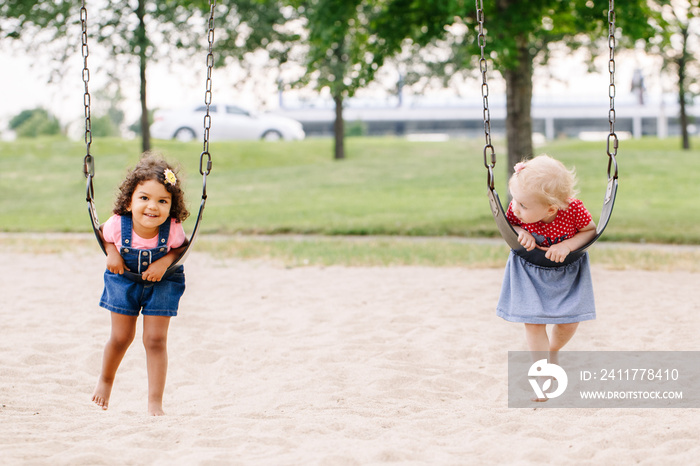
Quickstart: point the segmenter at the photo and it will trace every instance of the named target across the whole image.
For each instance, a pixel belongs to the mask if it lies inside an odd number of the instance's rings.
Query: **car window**
[[[249,113],[245,110],[241,108],[234,106],[226,106],[226,113],[228,114],[249,115]]]
[[[196,112],[206,112],[206,106],[204,105],[201,106],[196,108],[195,111]],[[215,105],[210,105],[210,107],[209,108],[211,113],[213,113],[217,111],[217,106]]]

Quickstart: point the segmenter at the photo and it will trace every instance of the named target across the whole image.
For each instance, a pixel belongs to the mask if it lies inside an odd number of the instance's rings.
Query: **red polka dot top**
[[[506,216],[511,225],[520,227],[526,230],[533,235],[539,245],[547,247],[572,237],[580,230],[588,225],[593,220],[591,215],[580,200],[572,198],[567,209],[558,211],[557,215],[553,221],[549,223],[545,223],[541,221],[524,224],[516,217],[512,211],[511,205],[509,205]]]

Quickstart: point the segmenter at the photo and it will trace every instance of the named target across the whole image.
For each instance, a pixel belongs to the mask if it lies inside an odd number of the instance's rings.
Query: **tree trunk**
[[[685,65],[684,60],[679,60],[679,97],[678,95],[680,110],[679,120],[682,138],[682,147],[685,151],[690,149],[690,145],[688,127],[688,118],[686,108],[686,95],[684,85],[683,83],[685,71]]]
[[[681,57],[677,60],[678,70],[678,77],[679,81],[678,86],[678,94],[680,110],[679,120],[682,137],[682,147],[685,151],[690,149],[690,143],[688,129],[688,118],[686,110],[686,92],[685,88],[686,78],[686,64],[687,48],[688,30],[685,28],[682,29],[682,36],[683,40]]]
[[[334,95],[335,109],[334,134],[335,145],[334,154],[334,160],[341,160],[345,158],[344,143],[344,131],[343,108],[343,99],[342,94]]]
[[[142,149],[144,152],[150,150],[151,145],[150,140],[150,128],[148,110],[146,96],[146,69],[147,59],[146,54],[147,44],[145,24],[145,0],[139,0],[137,11],[139,22],[136,35],[138,39],[139,49],[140,85],[141,121]]]
[[[150,150],[151,145],[150,142],[150,128],[148,111],[146,99],[146,60],[144,56],[140,56],[140,81],[141,79],[140,87],[141,115],[142,148],[144,152]]]
[[[518,46],[518,64],[516,68],[504,70],[506,85],[507,111],[506,118],[506,131],[509,177],[513,170],[513,165],[525,158],[529,158],[533,156],[531,107],[532,97],[532,60],[526,38],[521,36],[516,39]]]

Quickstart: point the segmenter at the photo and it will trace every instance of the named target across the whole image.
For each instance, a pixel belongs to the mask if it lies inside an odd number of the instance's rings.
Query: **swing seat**
[[[179,266],[185,261],[191,246],[195,241],[198,234],[207,198],[207,177],[210,173],[212,168],[212,159],[209,150],[209,137],[211,120],[210,113],[210,108],[212,96],[212,72],[214,65],[213,49],[214,33],[214,16],[215,0],[210,0],[209,5],[208,34],[208,52],[206,61],[207,73],[205,97],[206,113],[204,117],[204,133],[203,150],[200,155],[199,170],[203,178],[201,201],[196,221],[191,236],[186,242],[183,250],[165,272],[163,279],[179,270]],[[88,67],[88,45],[86,0],[82,0],[80,12],[80,19],[82,30],[82,46],[83,70],[82,77],[85,89],[83,101],[85,112],[85,133],[86,153],[83,164],[83,168],[86,179],[86,200],[93,230],[98,243],[104,254],[107,254],[96,210],[94,199],[94,188],[95,164],[94,157],[89,153],[92,141],[90,104],[91,100],[88,87],[90,73]],[[135,281],[146,282],[140,274],[128,271],[124,271],[125,275]]]
[[[546,252],[540,249],[527,250],[518,242],[518,235],[508,221],[500,199],[494,187],[495,181],[494,170],[496,163],[496,156],[490,135],[491,125],[488,103],[487,64],[485,47],[486,39],[484,25],[483,0],[476,0],[476,16],[478,24],[477,42],[481,52],[479,66],[482,77],[482,92],[485,144],[483,153],[485,166],[488,173],[487,183],[489,200],[492,214],[499,231],[506,242],[516,254],[532,264],[544,267],[560,267],[568,265],[579,259],[586,251],[602,234],[609,222],[617,193],[618,183],[618,168],[616,158],[618,146],[618,138],[615,132],[615,109],[614,105],[615,91],[614,77],[615,69],[614,53],[615,49],[615,23],[614,0],[609,0],[608,21],[608,42],[610,57],[608,68],[610,75],[610,82],[608,93],[610,100],[610,109],[608,113],[610,128],[607,140],[608,169],[608,182],[600,218],[596,230],[596,236],[585,245],[569,254],[564,262],[558,263],[550,260],[545,257]]]
[[[206,190],[206,175],[204,175],[203,188],[203,192],[197,217],[193,230],[189,239],[186,239],[184,249],[168,268],[162,277],[165,278],[176,272],[179,265],[183,264],[189,254],[190,247],[195,241],[198,235],[200,224],[202,219],[207,197]],[[98,243],[105,255],[107,254],[102,233],[102,227],[97,216],[94,200],[94,191],[92,181],[92,175],[89,175],[87,182],[87,194],[86,198],[89,216],[90,216],[92,228]],[[150,283],[142,278],[141,274],[125,270],[124,275],[134,281],[142,283]],[[211,171],[211,160],[207,169]]]
[[[569,254],[563,262],[555,262],[545,257],[546,252],[540,249],[535,249],[528,251],[519,243],[517,234],[510,223],[507,218],[498,194],[494,188],[489,187],[488,192],[488,196],[492,213],[498,229],[504,239],[513,252],[528,262],[541,267],[559,267],[568,265],[577,261],[596,240],[602,235],[610,220],[617,192],[618,185],[618,181],[616,177],[609,178],[600,218],[596,228],[596,236],[585,245]]]

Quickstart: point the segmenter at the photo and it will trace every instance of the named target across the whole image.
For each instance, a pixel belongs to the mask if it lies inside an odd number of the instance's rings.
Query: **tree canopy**
[[[183,60],[202,45],[200,39],[206,36],[206,30],[201,26],[205,21],[199,9],[208,11],[208,2],[201,0],[184,0],[161,2],[142,0],[103,0],[99,12],[91,8],[87,14],[88,44],[100,44],[109,50],[112,57],[108,62],[97,64],[91,61],[89,65],[106,73],[116,82],[123,78],[123,68],[130,63],[136,63],[139,68],[141,115],[141,131],[144,151],[150,147],[150,139],[146,85],[146,68],[148,63],[163,60]],[[49,2],[34,0],[9,0],[0,7],[0,28],[5,38],[18,39],[30,34],[32,46],[37,48],[54,44],[67,35],[74,35],[76,39],[80,37],[80,4],[61,0]],[[63,63],[74,49],[75,42],[70,42],[63,54],[57,58]],[[27,33],[38,28],[45,30],[49,33],[41,37]],[[193,17],[199,17],[200,21],[194,21]]]
[[[463,0],[242,0],[234,2],[220,2],[216,9],[216,65],[225,65],[234,61],[244,65],[248,58],[258,53],[266,54],[267,67],[280,69],[288,64],[302,65],[306,72],[292,84],[330,90],[336,105],[336,159],[344,156],[342,111],[344,100],[374,80],[378,71],[384,64],[401,56],[413,60],[424,60],[423,50],[440,50],[423,61],[432,76],[474,75],[477,69],[476,17],[474,3]],[[604,0],[483,0],[489,71],[498,70],[505,78],[507,90],[507,132],[509,165],[532,154],[530,113],[533,69],[547,62],[554,43],[564,44],[572,49],[587,48],[593,55],[607,43],[608,1]],[[175,0],[164,2],[141,0],[104,0],[105,4],[91,27],[91,39],[106,46],[113,53],[115,72],[127,61],[139,62],[141,77],[142,124],[145,140],[148,135],[145,63],[161,60],[185,60],[201,45],[203,12],[208,10],[207,0]],[[77,25],[77,5],[67,1],[9,0],[0,6],[0,31],[4,37],[19,38],[27,28],[36,27],[54,31],[50,40],[66,35]],[[646,40],[661,33],[653,26],[660,23],[660,12],[652,8],[647,0],[630,0],[618,5],[616,13],[617,41]],[[669,0],[654,0],[658,5],[669,4]]]
[[[674,76],[680,110],[679,115],[681,131],[682,147],[690,150],[690,140],[688,128],[689,120],[687,113],[687,106],[692,104],[696,96],[700,95],[700,64],[697,57],[700,52],[700,45],[697,34],[693,34],[692,24],[700,25],[700,0],[690,0],[682,2],[667,0],[650,0],[650,5],[657,14],[657,34],[652,41],[647,42],[647,51],[660,56],[666,69],[670,71],[669,75]]]
[[[34,137],[42,135],[54,135],[60,133],[60,125],[57,119],[46,110],[42,108],[35,108],[37,109],[24,110],[10,120],[9,125],[10,129],[14,130],[19,137]]]
[[[489,62],[489,74],[496,70],[505,77],[507,107],[506,126],[509,168],[521,159],[533,155],[531,108],[533,67],[547,63],[552,43],[562,43],[573,49],[587,47],[593,56],[608,39],[608,0],[533,0],[526,2],[515,0],[483,0],[485,23],[487,58]],[[387,11],[392,11],[398,27],[382,29],[388,47],[397,50],[417,37],[421,44],[430,44],[449,50],[449,57],[429,63],[430,71],[449,79],[453,74],[472,73],[480,68],[477,63],[479,52],[476,37],[477,23],[474,3],[455,0],[442,3],[429,0],[388,0]],[[650,39],[656,33],[649,20],[654,14],[645,0],[630,0],[616,10],[617,39],[622,40]],[[434,3],[441,3],[443,10]]]

